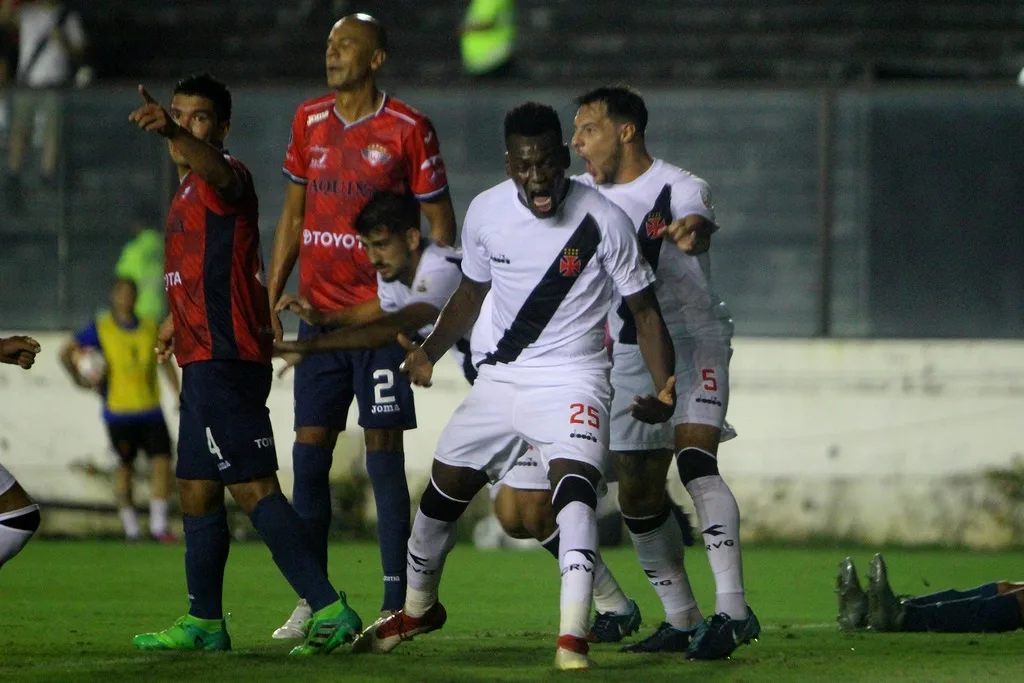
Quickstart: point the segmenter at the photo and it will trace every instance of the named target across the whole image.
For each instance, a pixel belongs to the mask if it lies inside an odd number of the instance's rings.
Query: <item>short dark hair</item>
[[[556,136],[559,145],[563,144],[561,124],[557,113],[551,106],[531,101],[517,106],[506,113],[504,120],[504,132],[506,145],[510,136],[515,135],[534,137],[549,134]]]
[[[419,206],[412,194],[382,191],[374,193],[370,200],[358,214],[353,225],[358,235],[367,236],[374,230],[383,226],[392,231],[397,232],[414,228],[419,230]]]
[[[225,84],[208,74],[203,74],[186,76],[176,84],[173,94],[204,97],[212,101],[219,123],[229,122],[231,118],[232,100],[230,92]]]
[[[578,107],[600,102],[606,105],[608,116],[616,119],[625,120],[633,124],[640,136],[644,136],[648,118],[648,112],[644,101],[639,92],[630,86],[622,85],[618,86],[608,86],[597,88],[583,94],[576,98],[576,103]]]

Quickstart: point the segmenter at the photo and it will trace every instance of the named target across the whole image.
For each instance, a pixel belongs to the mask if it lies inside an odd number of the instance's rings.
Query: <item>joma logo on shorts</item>
[[[396,404],[376,404],[371,407],[371,414],[376,414],[397,413],[401,411],[400,407]]]

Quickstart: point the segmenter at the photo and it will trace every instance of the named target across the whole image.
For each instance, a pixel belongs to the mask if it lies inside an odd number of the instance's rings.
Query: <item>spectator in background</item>
[[[18,44],[17,35],[17,17],[15,11],[19,0],[0,0],[0,134],[5,140],[9,124],[6,90],[12,80],[16,69]]]
[[[17,85],[21,88],[14,96],[9,157],[7,195],[13,209],[19,208],[22,202],[21,173],[33,125],[38,115],[42,116],[43,142],[41,173],[46,180],[55,176],[58,154],[60,101],[56,89],[71,84],[86,47],[86,37],[79,15],[55,0],[25,0],[18,9],[19,51],[17,77]]]
[[[507,76],[512,68],[516,33],[514,0],[470,0],[464,20],[459,29],[463,67],[466,73],[476,78],[498,78]]]
[[[138,295],[134,314],[140,319],[163,321],[167,314],[166,296],[164,282],[164,233],[151,225],[146,215],[141,211],[137,211],[134,222],[135,237],[123,247],[115,268],[115,277],[134,281],[138,289]]]

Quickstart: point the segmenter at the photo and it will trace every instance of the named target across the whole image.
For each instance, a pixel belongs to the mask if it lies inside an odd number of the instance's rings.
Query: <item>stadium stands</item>
[[[864,0],[808,2],[797,0],[645,0],[636,4],[610,0],[520,0],[519,9],[520,79],[553,83],[621,77],[624,59],[638,80],[648,83],[763,80],[799,82],[826,80],[855,81],[897,78],[1004,78],[1018,73],[1024,59],[1024,4],[997,0],[944,0],[910,3]],[[281,5],[260,0],[181,0],[156,6],[123,0],[83,3],[82,9],[93,37],[100,74],[110,78],[145,76],[167,79],[184,71],[214,67],[227,80],[318,79],[323,36],[338,11],[370,11],[387,23],[394,48],[389,77],[431,84],[461,77],[455,32],[465,5],[460,1],[368,0],[364,2],[329,2],[309,0]]]

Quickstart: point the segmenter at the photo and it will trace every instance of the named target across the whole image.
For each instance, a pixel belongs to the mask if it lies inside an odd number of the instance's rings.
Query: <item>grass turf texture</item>
[[[294,608],[294,596],[273,565],[267,549],[256,543],[233,544],[227,570],[225,600],[234,650],[225,654],[141,653],[130,642],[135,633],[165,628],[187,610],[183,572],[183,546],[130,545],[114,542],[35,541],[0,572],[0,681],[174,681],[236,680],[281,681],[539,681],[583,677],[591,681],[924,681],[1017,680],[1024,663],[1022,635],[838,634],[832,588],[837,561],[852,553],[864,577],[871,550],[750,547],[744,550],[749,599],[764,625],[760,643],[739,649],[731,661],[693,663],[678,655],[624,655],[612,644],[591,648],[598,667],[586,673],[552,671],[557,622],[558,573],[553,559],[544,552],[481,552],[463,544],[449,558],[441,593],[450,617],[444,630],[421,637],[386,656],[351,656],[343,649],[326,658],[297,659],[286,656],[292,641],[274,641],[268,636]],[[1024,552],[995,553],[893,549],[886,554],[895,591],[919,594],[949,587],[968,587],[995,579],[1024,580]],[[381,599],[377,547],[366,544],[334,544],[331,548],[332,577],[367,623],[376,617]],[[604,555],[630,594],[639,600],[645,620],[640,636],[648,635],[663,615],[629,548],[609,550]],[[713,584],[702,550],[687,554],[694,588],[706,613],[712,608]]]

